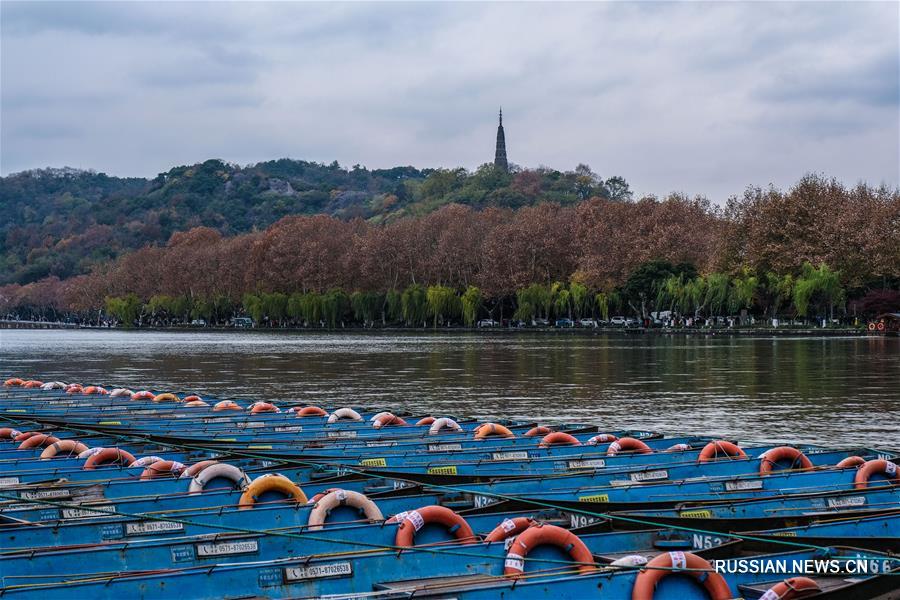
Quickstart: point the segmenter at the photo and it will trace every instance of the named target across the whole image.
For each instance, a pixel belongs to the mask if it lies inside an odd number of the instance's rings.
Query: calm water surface
[[[328,406],[375,405],[424,413],[533,419],[546,423],[564,421],[588,422],[614,429],[643,428],[675,433],[719,434],[739,439],[874,445],[900,448],[900,338],[752,338],[616,335],[492,334],[339,334],[240,332],[143,332],[64,330],[0,330],[0,375],[176,390],[243,399],[291,399]]]

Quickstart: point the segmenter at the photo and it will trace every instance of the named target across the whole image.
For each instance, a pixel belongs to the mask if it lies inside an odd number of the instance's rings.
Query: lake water
[[[141,332],[70,330],[0,330],[0,375],[140,388],[151,387],[242,399],[292,399],[328,407],[374,405],[423,413],[531,419],[544,423],[571,421],[592,423],[613,429],[636,428],[678,433],[716,434],[742,440],[763,440],[900,447],[900,338],[745,338],[718,336],[421,333],[341,334],[241,332]]]

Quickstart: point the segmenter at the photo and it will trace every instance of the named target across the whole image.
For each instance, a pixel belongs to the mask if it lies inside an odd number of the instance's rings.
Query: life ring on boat
[[[195,476],[205,469],[209,467],[220,463],[216,460],[203,460],[186,467],[184,471],[183,470],[179,478],[191,478]]]
[[[38,380],[28,380],[21,386],[29,389],[39,388],[43,386],[43,382]]]
[[[250,407],[250,414],[271,413],[280,413],[281,409],[270,403],[264,402],[254,402]]]
[[[0,428],[0,440],[15,440],[18,436],[22,435],[22,432],[12,428]]]
[[[126,388],[116,388],[110,391],[110,397],[132,397],[135,393],[131,390]]]
[[[16,377],[7,379],[4,383],[4,386],[9,387],[16,387],[25,385],[25,380]]]
[[[83,392],[83,387],[79,384],[69,384],[65,389],[66,394],[75,394]]]
[[[157,395],[152,398],[152,402],[156,403],[169,402],[181,402],[180,398],[176,395],[172,393],[163,393]]]
[[[568,433],[562,432],[552,432],[543,437],[539,444],[539,448],[546,448],[557,445],[579,446],[583,444],[578,439]]]
[[[169,475],[176,477],[187,467],[184,464],[177,461],[169,460],[154,461],[154,462],[145,468],[140,477],[141,480],[150,480]]]
[[[446,430],[450,430],[454,432],[462,432],[463,428],[453,419],[447,417],[443,417],[434,421],[430,426],[429,431],[429,435],[436,435]]]
[[[426,524],[436,524],[443,525],[455,538],[458,543],[465,544],[472,544],[477,542],[473,531],[464,518],[448,508],[440,505],[430,505],[406,513],[400,521],[395,538],[395,545],[399,547],[413,547],[415,534]]]
[[[788,446],[780,446],[769,450],[760,455],[760,462],[759,475],[766,475],[772,472],[779,461],[787,460],[791,461],[790,469],[798,468],[807,469],[813,466],[809,458],[796,448]],[[799,464],[799,468],[795,466]]]
[[[301,488],[288,478],[280,474],[274,473],[263,475],[255,479],[246,487],[239,500],[239,510],[243,510],[252,509],[258,500],[264,493],[271,492],[279,492],[293,499],[299,504],[305,504],[307,501],[307,497]]]
[[[522,435],[525,437],[545,436],[553,432],[553,430],[546,426],[537,426],[530,429]]]
[[[874,322],[870,322],[868,325],[868,330],[871,331],[875,331],[876,327],[876,325]]]
[[[586,441],[586,445],[595,445],[614,442],[618,440],[618,437],[612,434],[603,433],[593,436]]]
[[[44,448],[60,441],[60,439],[51,435],[43,434],[37,434],[26,439],[18,446],[18,450],[24,450],[39,447]]]
[[[42,391],[43,390],[65,389],[67,385],[63,382],[58,381],[44,383],[41,387]]]
[[[658,583],[667,576],[677,573],[691,576],[703,586],[712,600],[731,600],[733,595],[727,582],[721,574],[717,573],[708,561],[690,552],[673,551],[655,557],[645,565],[637,576],[632,591],[632,600],[652,600]]]
[[[100,386],[88,386],[83,388],[82,393],[86,395],[107,395],[110,393],[106,389]]]
[[[34,432],[28,431],[30,432],[23,432],[17,433],[19,434],[12,439],[17,442],[21,442],[37,435],[40,435],[39,432]]]
[[[348,407],[340,408],[333,412],[328,418],[327,423],[330,424],[334,423],[340,420],[347,420],[360,422],[363,421],[363,417],[356,411]]]
[[[866,461],[857,471],[854,478],[854,487],[857,489],[863,489],[868,487],[871,476],[875,474],[884,474],[888,482],[892,485],[896,485],[900,484],[900,473],[898,473],[898,466],[893,462],[882,459]]]
[[[307,526],[309,530],[317,530],[322,529],[328,516],[333,509],[339,506],[348,506],[358,509],[371,522],[380,521],[384,519],[383,515],[376,503],[363,494],[358,492],[340,489],[333,489],[326,493],[316,501],[309,515]]]
[[[596,564],[590,551],[580,538],[564,528],[552,525],[536,524],[517,536],[506,556],[504,571],[504,576],[513,578],[523,576],[525,568],[525,558],[533,548],[543,545],[553,545],[566,551],[575,562],[579,563],[578,568],[580,576],[590,574],[597,570]]]
[[[182,399],[182,402],[187,403],[193,402],[202,401],[201,397],[195,394],[192,394],[187,396]]]
[[[132,454],[119,448],[112,447],[110,448],[103,448],[98,452],[88,457],[83,466],[83,470],[92,470],[99,466],[110,464],[117,463],[123,466],[128,466],[136,460]]]
[[[160,462],[166,460],[161,457],[153,455],[141,457],[135,460],[128,465],[130,467],[146,467],[155,463]]]
[[[690,444],[683,443],[679,443],[671,446],[664,451],[667,452],[682,452],[690,450],[692,448]]]
[[[698,463],[704,463],[719,459],[722,456],[729,459],[733,459],[746,458],[746,453],[738,445],[728,441],[722,440],[719,440],[707,443],[698,455]]]
[[[196,400],[188,401],[184,403],[184,407],[194,408],[203,407],[208,407],[209,404],[202,400],[198,399]]]
[[[388,426],[395,426],[408,425],[405,420],[390,413],[384,414],[373,422],[373,428],[378,429]]]
[[[435,422],[436,419],[432,416],[427,416],[417,421],[415,425],[419,426],[430,425]]]
[[[796,598],[800,598],[819,593],[821,589],[816,581],[806,577],[795,577],[785,580],[777,584],[765,592],[758,600],[792,600]]]
[[[518,534],[535,524],[535,520],[529,517],[516,517],[511,519],[506,518],[484,538],[484,542],[496,542],[503,541]]]
[[[876,326],[878,331],[884,331],[885,329],[885,324],[883,321],[878,323],[877,324]]]
[[[866,463],[866,460],[859,456],[850,456],[845,458],[835,465],[836,468],[843,468],[858,467]]]
[[[229,400],[224,400],[216,403],[213,407],[213,411],[216,412],[227,410],[237,410],[242,412],[243,408],[233,401]]]
[[[498,436],[506,438],[514,438],[515,436],[511,430],[504,426],[490,422],[480,425],[475,431],[475,440],[481,440],[493,436]]]
[[[190,467],[181,473],[182,478],[191,470],[205,463],[215,463],[213,464],[208,464],[203,468],[195,471],[190,475],[191,481],[189,488],[189,494],[195,494],[202,493],[210,481],[219,478],[223,478],[232,482],[235,489],[243,490],[247,488],[250,482],[249,478],[243,470],[233,465],[225,463],[219,463],[215,461],[203,461]]]
[[[329,416],[327,412],[323,409],[317,406],[309,406],[301,408],[294,407],[291,411],[295,412],[298,417],[325,417]]]
[[[48,460],[53,458],[61,453],[65,453],[65,456],[77,455],[89,449],[86,445],[76,440],[66,439],[54,443],[44,449],[40,456],[40,460]]]
[[[380,418],[387,415],[392,414],[388,411],[377,412],[373,417],[370,418],[370,422],[374,422]]]
[[[628,437],[624,437],[610,444],[606,453],[609,456],[615,456],[624,451],[633,452],[641,454],[646,454],[652,452],[651,448],[644,442],[634,438]]]
[[[136,392],[131,395],[131,400],[142,400],[151,399],[151,400],[156,396],[152,392],[144,390]]]
[[[104,447],[94,447],[83,451],[79,453],[77,458],[82,459],[86,459],[104,450]]]

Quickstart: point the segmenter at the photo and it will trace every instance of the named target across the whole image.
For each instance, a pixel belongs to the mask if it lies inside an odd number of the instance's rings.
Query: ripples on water
[[[377,405],[422,413],[533,419],[541,422],[584,421],[613,429],[640,428],[676,433],[717,434],[738,439],[900,446],[900,338],[747,338],[684,336],[534,334],[336,334],[244,332],[139,332],[71,330],[0,330],[0,375],[179,390],[244,399],[289,399],[324,405]]]

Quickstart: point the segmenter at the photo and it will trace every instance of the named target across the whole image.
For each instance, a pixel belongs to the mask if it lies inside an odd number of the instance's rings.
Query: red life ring
[[[136,400],[153,399],[155,395],[152,392],[144,390],[146,391],[140,391],[136,392],[131,395],[131,400]]]
[[[447,507],[436,505],[431,505],[407,513],[400,523],[395,538],[395,545],[399,547],[413,547],[415,534],[426,524],[439,524],[445,526],[454,536],[457,542],[463,544],[472,544],[477,542],[473,531],[464,518]]]
[[[805,469],[812,468],[812,462],[799,450],[793,447],[787,446],[782,446],[768,450],[760,456],[760,463],[759,474],[764,475],[769,474],[780,460],[791,460],[791,470],[799,463],[799,468]]]
[[[59,438],[50,435],[42,434],[38,434],[29,437],[23,441],[21,443],[18,447],[19,450],[23,450],[38,447],[45,448],[60,441]]]
[[[5,380],[4,385],[8,387],[13,387],[22,386],[25,384],[25,380],[16,377]]]
[[[419,426],[429,425],[429,426],[434,423],[436,419],[432,416],[428,416],[423,418],[416,422],[416,425]]]
[[[186,468],[184,464],[177,461],[169,460],[162,460],[153,463],[145,468],[140,477],[141,480],[149,480],[168,475],[178,477],[182,472]]]
[[[202,401],[202,398],[197,395],[187,395],[183,400],[184,403],[188,404],[192,402],[195,402]]]
[[[129,465],[137,460],[132,454],[124,450],[113,447],[111,448],[104,448],[98,452],[88,457],[83,466],[83,470],[92,470],[99,466],[115,463],[125,466]]]
[[[298,417],[327,417],[328,415],[327,411],[317,406],[309,406],[298,409],[296,407],[292,409]]]
[[[556,445],[580,446],[581,442],[573,436],[564,432],[553,432],[545,436],[541,441],[539,445],[540,448],[545,448]]]
[[[573,561],[579,563],[578,570],[581,575],[591,574],[597,570],[596,564],[590,551],[578,536],[563,528],[557,526],[537,524],[527,529],[517,537],[510,548],[505,560],[504,573],[505,577],[519,577],[524,574],[525,558],[531,549],[541,545],[552,545],[567,551]]]
[[[373,426],[376,430],[386,426],[396,426],[407,425],[407,422],[401,418],[396,416],[391,413],[388,413],[381,416],[373,422]]]
[[[213,408],[213,412],[218,412],[226,410],[234,410],[241,411],[244,409],[233,401],[229,400],[223,400],[215,404]]]
[[[849,456],[836,464],[836,468],[843,468],[858,467],[862,465],[866,462],[862,457],[856,456]]]
[[[496,542],[503,541],[520,533],[530,527],[535,523],[534,519],[527,517],[516,517],[511,519],[505,519],[484,538],[484,542]]]
[[[474,431],[476,440],[481,440],[493,436],[498,436],[507,438],[511,438],[515,437],[514,433],[507,427],[494,423],[485,423],[478,426]]]
[[[882,459],[866,461],[858,470],[855,475],[854,482],[854,488],[861,489],[868,487],[871,476],[878,473],[884,474],[890,484],[895,485],[900,484],[900,470],[895,463]]]
[[[255,402],[251,407],[251,414],[268,413],[275,413],[280,412],[280,409],[274,405],[270,403],[264,402]]]
[[[75,456],[89,449],[86,445],[76,440],[70,439],[65,439],[46,447],[39,457],[43,460],[51,459],[64,452],[64,456]]]
[[[877,325],[878,332],[879,331],[884,331],[885,329],[885,323],[883,322],[879,322]]]
[[[5,439],[14,440],[18,436],[22,434],[21,432],[15,429],[11,428],[0,428],[0,440],[7,440]]]
[[[545,436],[553,432],[550,428],[546,426],[536,426],[527,431],[524,435],[524,437]]]
[[[737,444],[722,440],[707,443],[698,456],[698,462],[703,463],[719,459],[720,455],[729,459],[746,458],[746,454]]]
[[[764,593],[758,600],[791,600],[795,598],[800,598],[815,594],[821,591],[819,585],[812,579],[805,577],[795,577],[785,580],[777,584]]]
[[[624,437],[612,443],[608,448],[606,454],[609,456],[616,456],[619,452],[624,451],[634,452],[642,454],[651,453],[652,451],[649,446],[643,442],[634,438],[628,437]]]
[[[82,389],[82,393],[86,395],[106,395],[110,393],[104,388],[99,386],[88,386]]]
[[[31,389],[34,388],[40,388],[43,384],[43,382],[38,380],[30,380],[25,382],[22,386],[22,387]]]
[[[79,384],[69,384],[65,390],[67,394],[74,394],[83,392],[83,387]]]
[[[618,437],[612,434],[603,433],[594,436],[587,440],[586,445],[595,445],[614,442],[618,440]]]
[[[722,575],[716,572],[708,561],[692,553],[676,551],[658,555],[646,564],[636,578],[632,591],[632,600],[653,600],[656,587],[659,581],[672,574],[681,572],[692,577],[703,585],[712,600],[731,600],[733,595],[727,582]]]

